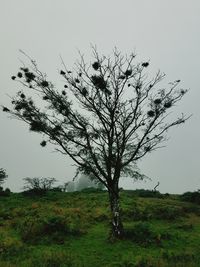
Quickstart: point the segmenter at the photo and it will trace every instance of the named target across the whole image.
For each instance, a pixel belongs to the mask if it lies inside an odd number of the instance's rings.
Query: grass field
[[[179,196],[171,195],[150,198],[137,196],[133,191],[121,191],[121,204],[126,234],[124,240],[114,241],[109,240],[109,206],[106,192],[98,191],[94,192],[86,191],[69,193],[55,192],[48,192],[45,196],[37,197],[24,196],[20,193],[14,193],[9,197],[0,197],[0,267],[30,267],[34,266],[41,267],[73,266],[98,267],[166,267],[200,267],[200,205],[180,201]]]

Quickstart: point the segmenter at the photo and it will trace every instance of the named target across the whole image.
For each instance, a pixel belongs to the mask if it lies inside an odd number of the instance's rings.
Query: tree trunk
[[[117,191],[113,191],[109,192],[109,196],[112,220],[111,221],[111,238],[115,238],[120,239],[123,237],[124,233],[123,224],[122,224],[120,208],[119,201],[119,194],[118,189]]]

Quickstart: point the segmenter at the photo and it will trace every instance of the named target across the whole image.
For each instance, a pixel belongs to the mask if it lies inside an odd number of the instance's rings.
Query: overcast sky
[[[150,60],[151,66],[148,70],[152,76],[159,69],[166,73],[165,83],[181,78],[181,87],[190,90],[179,104],[175,111],[179,115],[183,112],[187,114],[193,114],[192,118],[183,125],[172,129],[168,132],[170,138],[165,148],[155,151],[145,157],[139,164],[141,172],[152,178],[151,182],[144,183],[140,182],[134,183],[129,180],[122,180],[122,186],[126,188],[145,188],[152,189],[159,180],[160,184],[158,189],[162,192],[179,193],[200,189],[200,161],[199,157],[200,147],[200,87],[199,83],[200,75],[200,0],[170,0],[166,1],[156,0],[100,0],[20,0],[16,1],[10,0],[0,0],[0,34],[1,38],[0,47],[0,103],[9,106],[10,100],[8,95],[13,95],[21,88],[9,78],[18,71],[21,56],[18,49],[26,51],[29,55],[37,61],[40,68],[48,74],[49,79],[56,83],[61,81],[57,70],[61,68],[60,53],[68,66],[72,66],[78,56],[77,49],[82,50],[89,62],[91,58],[91,49],[90,44],[96,44],[100,53],[109,54],[115,46],[124,53],[136,51],[138,61],[143,60]],[[43,148],[39,145],[43,136],[29,132],[28,126],[17,120],[9,119],[6,113],[0,112],[0,167],[5,168],[9,176],[8,180],[5,185],[9,187],[14,191],[20,191],[23,185],[22,178],[27,177],[55,177],[62,183],[71,180],[75,172],[72,161],[53,151],[53,147]]]

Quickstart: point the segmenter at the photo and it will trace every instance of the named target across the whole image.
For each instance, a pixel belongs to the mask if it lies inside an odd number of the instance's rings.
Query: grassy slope
[[[84,266],[88,267],[117,266],[131,266],[140,267],[185,266],[189,267],[200,266],[200,206],[179,201],[177,196],[169,196],[162,199],[156,198],[139,198],[134,196],[132,192],[121,192],[121,201],[127,235],[125,240],[113,242],[108,241],[109,227],[109,209],[106,192],[87,193],[89,192],[62,193],[50,192],[47,196],[38,198],[25,197],[20,194],[13,194],[9,197],[0,197],[0,267],[29,266],[43,267],[48,266]]]

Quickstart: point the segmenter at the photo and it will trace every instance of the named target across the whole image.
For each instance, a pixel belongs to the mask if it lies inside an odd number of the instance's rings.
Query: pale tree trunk
[[[119,202],[119,194],[118,190],[114,190],[116,191],[111,191],[109,192],[109,196],[111,212],[111,237],[114,238],[118,238],[118,239],[123,237],[124,233],[123,224],[122,225],[121,214]]]

